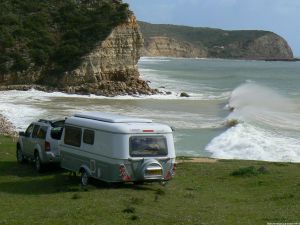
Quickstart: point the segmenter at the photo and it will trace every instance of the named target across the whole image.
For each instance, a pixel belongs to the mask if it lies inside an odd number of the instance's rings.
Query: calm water
[[[169,94],[163,95],[131,97],[127,96],[110,98],[90,96],[67,95],[60,93],[45,93],[33,90],[28,92],[14,91],[0,92],[0,112],[8,117],[16,126],[19,130],[24,128],[33,120],[40,118],[55,118],[67,116],[77,112],[87,110],[113,112],[142,117],[151,118],[156,121],[168,124],[176,128],[175,137],[177,155],[209,156],[221,158],[255,159],[273,161],[300,161],[300,62],[273,62],[197,59],[149,58],[142,58],[139,63],[139,68],[143,78],[149,81],[150,86]],[[182,91],[187,93],[192,97],[186,98],[178,97]],[[225,125],[229,122],[239,123],[231,128]],[[235,111],[229,111],[230,106]]]

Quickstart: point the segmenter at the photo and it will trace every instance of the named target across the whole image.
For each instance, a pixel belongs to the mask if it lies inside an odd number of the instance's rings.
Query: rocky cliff
[[[150,37],[145,40],[144,47],[142,51],[142,55],[147,56],[151,56],[155,57],[156,56],[177,57],[185,57],[190,58],[203,57],[207,57],[208,53],[206,49],[202,48],[195,48],[191,43],[174,39],[175,38],[163,37],[159,36],[157,37]]]
[[[151,90],[145,81],[140,79],[137,64],[140,57],[140,50],[143,45],[143,40],[137,23],[135,18],[132,14],[128,19],[128,21],[119,25],[113,29],[110,35],[103,41],[97,44],[97,45],[88,55],[84,56],[82,61],[79,67],[72,71],[66,72],[61,80],[61,86],[65,86],[65,91],[72,93],[80,92],[93,93],[99,95],[141,94],[151,94],[155,92],[155,90]]]
[[[199,28],[171,25],[156,25],[143,22],[139,22],[145,41],[145,45],[142,52],[144,56],[160,56],[183,57],[203,57],[222,58],[245,59],[268,60],[293,60],[293,53],[287,42],[281,37],[274,33],[266,31],[244,30],[246,31],[227,31],[218,29],[206,28]]]
[[[212,57],[223,58],[245,59],[266,60],[293,60],[293,54],[291,49],[287,42],[281,37],[276,34],[272,33],[268,33],[262,36],[245,41],[237,41],[226,45],[216,46],[208,50],[208,55]]]
[[[1,30],[5,31],[0,36],[0,81],[0,90],[15,89],[27,90],[32,87],[41,90],[48,91],[57,90],[69,93],[92,94],[111,96],[129,94],[151,94],[157,91],[150,89],[147,83],[139,78],[137,63],[140,57],[140,50],[143,45],[143,39],[138,25],[134,15],[122,1],[109,1],[105,0],[83,1],[68,0],[57,3],[53,0],[42,3],[37,3],[32,0],[24,0],[28,5],[32,4],[32,8],[28,7],[20,0],[16,0],[17,7],[11,7],[9,2],[0,3],[1,8],[6,8],[14,16],[21,15],[21,22],[16,20],[0,22]],[[16,33],[17,38],[11,40],[5,39],[5,32],[9,35]],[[15,27],[10,26],[15,23]]]

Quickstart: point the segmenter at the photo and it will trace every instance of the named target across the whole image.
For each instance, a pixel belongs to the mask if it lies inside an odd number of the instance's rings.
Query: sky
[[[295,56],[300,57],[300,0],[122,0],[130,5],[130,9],[134,12],[138,20],[158,24],[168,24],[185,25],[199,27],[207,27],[231,30],[266,30],[274,32],[286,39],[292,49]]]

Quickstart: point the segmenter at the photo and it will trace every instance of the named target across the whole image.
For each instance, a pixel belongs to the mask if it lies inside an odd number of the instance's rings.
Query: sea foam
[[[212,157],[216,158],[227,159],[238,159],[259,160],[268,161],[291,162],[300,162],[300,140],[296,138],[292,138],[273,131],[267,130],[244,123],[238,125],[227,130],[227,131],[216,137],[208,144],[205,150],[212,153]]]
[[[276,91],[270,88],[251,82],[247,82],[234,90],[229,101],[229,107],[232,111],[226,119],[229,122],[236,121],[231,128],[215,138],[207,145],[206,150],[212,153],[212,157],[228,159],[242,159],[257,160],[295,162],[300,162],[300,141],[296,134],[300,134],[300,114],[299,109],[295,103],[290,99],[281,95]]]

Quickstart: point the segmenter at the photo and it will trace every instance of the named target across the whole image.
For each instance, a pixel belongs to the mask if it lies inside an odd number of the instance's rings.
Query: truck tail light
[[[50,143],[46,141],[45,142],[45,151],[50,151],[51,150],[50,145]]]
[[[123,181],[129,181],[131,180],[131,176],[129,175],[128,174],[126,170],[126,169],[125,165],[121,164],[119,168],[120,173],[120,177],[121,177]]]

